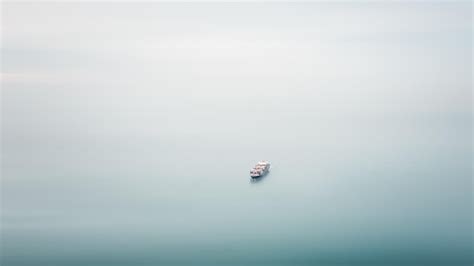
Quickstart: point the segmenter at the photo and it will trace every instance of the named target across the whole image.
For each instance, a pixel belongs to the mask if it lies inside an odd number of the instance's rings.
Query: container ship
[[[261,161],[257,163],[255,167],[250,170],[250,174],[251,178],[257,178],[261,177],[265,175],[269,172],[270,167],[270,163],[266,161]]]

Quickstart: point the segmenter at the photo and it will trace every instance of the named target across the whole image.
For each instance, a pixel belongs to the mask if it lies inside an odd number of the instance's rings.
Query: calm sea
[[[2,205],[1,228],[2,266],[207,265],[470,265],[472,256],[472,195],[471,20],[469,4],[323,4],[117,4],[4,4],[2,62],[6,78],[2,81]],[[272,162],[271,173],[254,183],[250,180],[249,171],[259,159]]]

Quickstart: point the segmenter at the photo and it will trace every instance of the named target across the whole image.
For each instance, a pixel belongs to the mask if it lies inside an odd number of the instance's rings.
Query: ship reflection
[[[250,183],[253,184],[261,183],[264,180],[268,174],[265,174],[265,175],[255,178],[250,178]]]

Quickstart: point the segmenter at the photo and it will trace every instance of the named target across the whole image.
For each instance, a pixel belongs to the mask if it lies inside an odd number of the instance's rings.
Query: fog
[[[2,228],[2,265],[115,265],[240,263],[244,265],[268,263],[401,263],[442,262],[450,265],[472,263],[472,51],[471,3],[317,3],[174,3],[3,3],[2,8]],[[250,182],[249,169],[262,158],[272,163],[271,173],[259,182]]]

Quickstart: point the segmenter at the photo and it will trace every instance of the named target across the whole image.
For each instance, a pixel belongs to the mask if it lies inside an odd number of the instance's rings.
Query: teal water
[[[472,150],[471,15],[468,3],[368,4],[104,4],[8,4],[3,7],[2,71],[7,73],[2,81],[2,125],[1,236],[2,266],[34,265],[362,265],[472,265]],[[258,182],[250,182],[249,171],[259,159],[272,162],[271,172]]]

